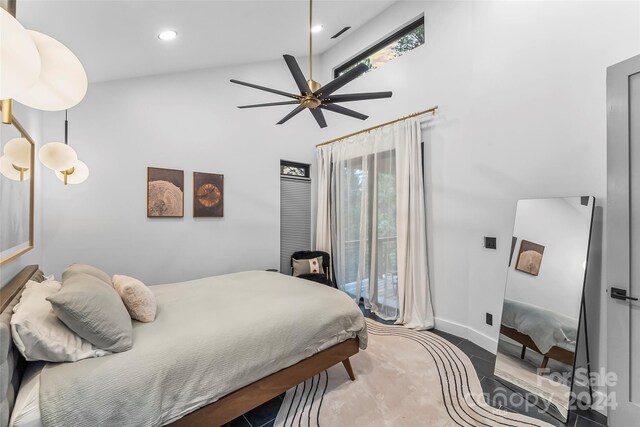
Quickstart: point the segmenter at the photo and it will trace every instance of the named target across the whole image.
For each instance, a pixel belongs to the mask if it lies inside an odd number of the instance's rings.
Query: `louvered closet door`
[[[291,274],[290,262],[290,258],[293,253],[300,250],[311,250],[311,183],[309,179],[303,178],[295,178],[281,177],[281,190],[280,201],[281,205],[280,222],[280,271],[286,274]]]

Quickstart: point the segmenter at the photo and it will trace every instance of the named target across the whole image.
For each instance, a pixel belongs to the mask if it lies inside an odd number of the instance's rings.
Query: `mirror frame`
[[[0,266],[1,266],[13,260],[26,253],[34,248],[34,212],[35,208],[34,204],[35,182],[35,144],[32,138],[16,118],[12,114],[12,124],[7,126],[13,125],[16,128],[23,138],[27,139],[31,145],[31,156],[30,181],[29,187],[30,191],[29,200],[30,205],[29,212],[29,233],[28,246],[12,254],[11,254],[0,260]],[[0,177],[0,179],[4,179],[4,177]]]

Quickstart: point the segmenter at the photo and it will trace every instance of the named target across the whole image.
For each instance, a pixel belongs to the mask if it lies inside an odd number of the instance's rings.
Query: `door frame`
[[[607,68],[607,168],[608,172],[607,193],[607,298],[607,370],[617,374],[617,383],[608,385],[608,396],[617,403],[617,408],[613,409],[610,404],[615,402],[608,402],[608,418],[611,426],[622,426],[626,420],[637,419],[637,410],[630,400],[630,344],[628,335],[630,323],[629,301],[614,300],[610,296],[610,287],[614,286],[629,291],[631,286],[630,267],[631,234],[630,215],[630,164],[629,77],[640,72],[640,55]]]

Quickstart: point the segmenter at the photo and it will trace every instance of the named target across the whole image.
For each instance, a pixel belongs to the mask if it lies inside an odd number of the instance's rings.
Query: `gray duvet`
[[[505,299],[504,303],[501,323],[526,335],[530,336],[536,345],[543,354],[548,352],[554,346],[559,346],[566,349],[574,348],[577,335],[577,329],[578,325],[576,320],[568,317],[536,306],[516,301]]]
[[[152,286],[158,305],[157,319],[151,323],[133,322],[133,347],[130,351],[72,363],[49,364],[43,369],[40,382],[40,405],[43,425],[47,427],[70,426],[157,426],[169,423],[231,392],[347,339],[359,336],[361,349],[366,347],[367,336],[364,318],[359,309],[346,294],[323,285],[271,272],[244,272],[173,284]]]

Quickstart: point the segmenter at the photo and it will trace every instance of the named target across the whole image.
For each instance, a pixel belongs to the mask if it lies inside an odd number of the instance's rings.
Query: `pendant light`
[[[9,158],[5,155],[0,157],[0,173],[5,177],[11,180],[18,181],[22,181],[29,180],[30,175],[26,173],[28,169],[20,168],[13,164]]]
[[[13,97],[15,100],[31,108],[47,111],[59,111],[68,109],[78,104],[85,96],[88,84],[86,73],[78,58],[63,44],[49,36],[35,31],[27,30],[40,53],[41,65],[41,71],[37,82],[27,90]]]
[[[0,100],[2,100],[2,123],[11,123],[11,99],[25,91],[35,84],[40,74],[41,66],[40,54],[33,40],[27,31],[8,11],[0,8],[0,56],[2,60],[0,64]]]
[[[85,70],[76,56],[64,45],[50,36],[34,31],[25,30],[15,18],[15,0],[8,0],[8,10],[0,9],[0,40],[2,60],[0,71],[0,97],[2,108],[2,123],[11,124],[11,108],[13,99],[31,108],[48,111],[62,111],[77,105],[85,96],[88,84]]]
[[[89,168],[85,163],[80,160],[76,160],[76,161],[71,169],[63,171],[56,171],[56,175],[65,185],[70,184],[79,184],[84,182],[88,178],[89,174]]]
[[[32,144],[25,138],[22,137],[9,140],[5,145],[3,151],[4,153],[16,166],[27,169],[31,167],[31,154]]]
[[[31,167],[31,151],[32,147],[30,142],[25,138],[14,138],[6,143],[3,150],[4,155],[0,159],[0,173],[7,178],[16,181],[24,181],[29,179],[30,175],[26,173]]]
[[[67,111],[65,111],[65,143],[55,142],[47,143],[39,150],[39,159],[47,168],[52,169],[65,185],[70,184],[79,184],[85,181],[89,175],[89,170],[86,164],[78,159],[77,155],[74,149],[68,145],[68,118]]]

